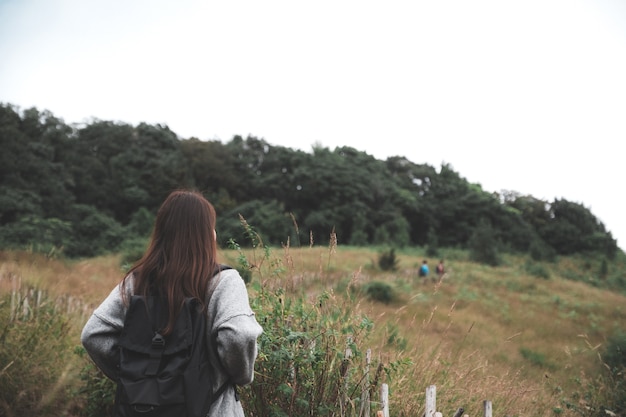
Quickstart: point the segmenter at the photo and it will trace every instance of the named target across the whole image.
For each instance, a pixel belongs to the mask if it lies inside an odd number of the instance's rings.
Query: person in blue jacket
[[[429,274],[429,269],[428,265],[427,260],[423,260],[423,262],[419,269],[418,275],[423,278],[426,278]]]

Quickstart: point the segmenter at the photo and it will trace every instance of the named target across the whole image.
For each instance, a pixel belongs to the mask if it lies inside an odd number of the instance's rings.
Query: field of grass
[[[569,416],[595,415],[611,388],[601,356],[607,340],[626,326],[626,295],[614,290],[598,276],[601,260],[562,257],[553,263],[530,264],[526,257],[504,256],[502,266],[492,267],[470,262],[466,251],[441,249],[436,258],[428,257],[422,248],[395,250],[399,266],[393,272],[378,269],[378,257],[383,248],[315,247],[266,249],[262,250],[221,250],[221,262],[236,266],[246,263],[252,266],[250,294],[253,301],[266,291],[282,290],[285,299],[298,298],[315,306],[323,293],[336,308],[349,307],[351,317],[367,317],[372,325],[369,336],[358,341],[362,350],[369,349],[378,362],[397,366],[383,378],[390,386],[390,411],[392,416],[421,416],[424,411],[424,392],[429,385],[437,385],[437,405],[446,417],[462,406],[470,416],[482,416],[482,401],[492,401],[495,415],[522,416],[552,415]],[[18,415],[15,402],[40,416],[84,416],[84,382],[80,376],[87,360],[74,353],[84,320],[123,276],[119,255],[76,261],[65,261],[28,253],[2,252],[0,256],[0,292],[6,325],[0,337],[0,390],[10,394],[1,395],[0,415]],[[448,271],[442,280],[417,278],[417,267],[427,258],[432,270],[441,257]],[[15,325],[28,310],[35,311],[34,302],[51,308],[43,325],[24,319],[24,332]],[[367,287],[373,283],[387,284],[392,295],[385,303],[368,297]],[[623,279],[626,268],[622,257],[609,267],[609,279]],[[45,342],[36,343],[27,334],[36,330],[37,336],[55,338],[55,355],[47,351]],[[31,302],[27,309],[21,303],[29,293]],[[59,323],[53,321],[61,312],[66,319]]]

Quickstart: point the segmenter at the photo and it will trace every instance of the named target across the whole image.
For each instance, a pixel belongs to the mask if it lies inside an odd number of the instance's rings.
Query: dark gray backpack
[[[203,417],[207,415],[212,402],[222,394],[226,388],[233,385],[226,382],[216,392],[212,392],[212,380],[210,372],[208,349],[206,341],[206,314],[202,312],[198,301],[191,298],[186,299],[172,332],[166,336],[160,335],[159,330],[163,328],[168,316],[166,300],[159,297],[132,296],[119,344],[120,361],[119,366],[119,377],[116,395],[115,417],[134,417],[138,416],[151,417]],[[226,266],[220,266],[219,270],[230,269]],[[219,274],[212,279],[218,280]]]

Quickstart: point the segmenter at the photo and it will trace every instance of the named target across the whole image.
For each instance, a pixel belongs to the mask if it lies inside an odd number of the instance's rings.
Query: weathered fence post
[[[383,417],[389,417],[389,407],[388,394],[389,396],[388,384],[384,383],[381,386],[381,404],[383,409],[382,410]]]
[[[365,368],[364,383],[361,396],[361,402],[360,417],[370,417],[370,383],[369,370],[371,362],[371,349],[367,349],[366,354],[366,363]]]
[[[11,273],[12,294],[11,295],[11,309],[10,322],[18,318],[18,312],[19,304],[21,296],[20,292],[21,288],[21,277],[18,277]]]
[[[426,417],[434,417],[436,412],[436,385],[430,385],[426,390],[425,414]]]
[[[484,401],[484,417],[492,417],[492,405],[491,401]]]
[[[26,290],[25,293],[22,304],[22,316],[24,320],[28,319],[28,318],[30,314],[31,310],[29,302],[29,290]]]
[[[352,339],[349,335],[346,342],[347,346],[345,352],[344,359],[342,360],[342,364],[340,372],[343,380],[343,384],[341,396],[340,407],[342,416],[346,415],[347,409],[348,397],[347,393],[349,385],[348,375],[348,371],[350,366],[350,362],[352,357],[352,351],[350,345]]]

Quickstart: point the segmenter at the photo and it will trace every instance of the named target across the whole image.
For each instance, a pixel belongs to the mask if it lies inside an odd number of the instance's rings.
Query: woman
[[[94,312],[83,329],[81,340],[89,355],[106,376],[114,380],[118,380],[116,369],[119,362],[118,344],[131,295],[159,295],[166,298],[171,313],[163,331],[166,335],[173,327],[185,298],[190,297],[198,299],[207,315],[207,341],[215,344],[209,351],[214,391],[227,382],[245,386],[253,381],[254,365],[257,355],[257,338],[263,331],[250,307],[245,283],[235,269],[227,269],[214,274],[218,269],[215,225],[216,215],[213,207],[199,192],[182,190],[171,193],[159,209],[148,249],[143,256]],[[209,416],[241,417],[245,414],[234,389],[227,389],[215,400],[210,409]],[[207,304],[209,287],[213,291]]]

